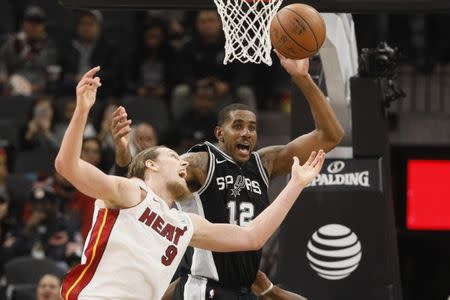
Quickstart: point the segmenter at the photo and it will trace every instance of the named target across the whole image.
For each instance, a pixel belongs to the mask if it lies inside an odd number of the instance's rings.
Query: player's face
[[[180,158],[178,154],[174,151],[168,148],[163,147],[159,149],[159,154],[157,160],[160,167],[160,173],[166,180],[169,191],[173,194],[175,199],[179,200],[184,198],[189,192],[185,178],[186,179],[188,162]]]
[[[229,155],[236,161],[242,163],[248,161],[257,141],[257,128],[256,117],[253,112],[245,110],[236,110],[230,112],[230,117],[221,127],[216,128],[216,134],[219,141],[219,145],[222,150]]]

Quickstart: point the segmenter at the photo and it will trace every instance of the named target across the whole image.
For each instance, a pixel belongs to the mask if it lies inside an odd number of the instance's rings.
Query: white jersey
[[[164,200],[155,195],[152,191],[148,191],[147,195],[141,203],[131,208],[123,209],[110,209],[105,207],[104,202],[100,200],[96,201],[92,227],[85,243],[81,264],[77,265],[69,272],[64,280],[61,291],[61,295],[64,300],[83,299],[143,299],[148,300],[161,298],[169,284],[192,237],[193,231],[193,226],[189,217],[184,213],[175,209],[170,209]]]

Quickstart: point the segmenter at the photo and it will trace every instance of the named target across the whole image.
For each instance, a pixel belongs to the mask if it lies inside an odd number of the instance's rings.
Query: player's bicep
[[[190,187],[194,186],[199,187],[203,185],[206,180],[208,170],[209,156],[207,152],[197,152],[193,153],[186,153],[181,156],[181,158],[189,163],[187,169],[187,173],[186,180]]]
[[[199,216],[194,214],[189,214],[194,227],[194,233],[190,242],[190,246],[203,249],[220,252],[249,251],[258,249],[258,243],[257,239],[247,227],[242,227],[235,225],[221,223],[219,224],[214,224]]]
[[[294,140],[285,145],[271,146],[263,148],[258,151],[261,157],[262,162],[264,166],[268,170],[270,178],[276,177],[276,176],[288,174],[290,172],[293,161],[293,157],[297,156],[302,164],[307,161],[312,151],[317,151],[321,149],[327,152],[335,146],[326,142],[319,131],[315,130],[311,132],[298,137]]]
[[[80,172],[84,176],[75,176],[69,179],[75,187],[81,192],[95,199],[101,199],[112,204],[122,204],[127,205],[126,201],[132,197],[133,193],[138,190],[137,185],[133,184],[130,179],[105,174],[105,173],[92,165],[80,159],[79,164]]]

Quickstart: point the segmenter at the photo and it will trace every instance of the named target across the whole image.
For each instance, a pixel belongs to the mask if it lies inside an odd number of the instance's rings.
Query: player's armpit
[[[274,174],[274,162],[278,156],[279,152],[283,149],[284,145],[273,145],[275,146],[271,146],[265,147],[257,151],[259,153],[263,166],[267,172],[268,174],[269,180],[278,175],[279,174]]]

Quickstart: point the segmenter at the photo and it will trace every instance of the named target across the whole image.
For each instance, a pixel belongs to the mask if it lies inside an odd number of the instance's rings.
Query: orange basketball
[[[311,6],[304,4],[292,4],[282,8],[273,18],[270,27],[270,35],[272,44],[278,52],[288,58],[295,59],[300,59],[309,57],[319,51],[325,39],[326,33],[326,25],[321,15]]]

